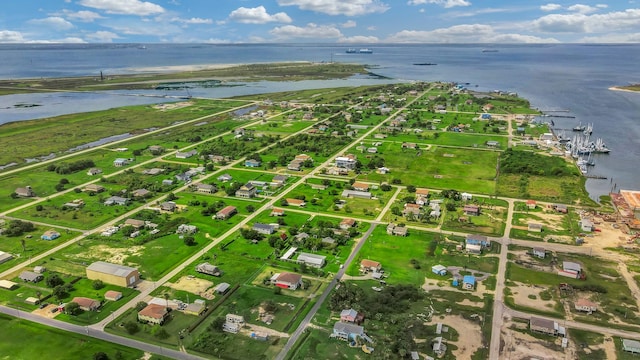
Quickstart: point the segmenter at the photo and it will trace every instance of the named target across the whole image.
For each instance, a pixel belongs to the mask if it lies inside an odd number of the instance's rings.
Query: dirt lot
[[[104,261],[117,264],[123,264],[124,259],[130,256],[140,255],[142,250],[144,250],[144,246],[133,246],[126,248],[116,248],[110,247],[106,245],[98,245],[88,248],[84,253],[76,254],[77,257],[89,259],[98,258]]]
[[[45,307],[42,309],[37,309],[32,312],[32,314],[34,314],[42,316],[48,318],[54,318],[60,313],[59,311],[54,313],[50,311],[58,306],[55,304],[49,304],[49,305]]]
[[[442,319],[434,319],[434,321],[440,322],[447,326],[456,330],[459,334],[458,341],[450,343],[457,345],[458,349],[452,352],[456,359],[470,359],[473,353],[482,346],[481,331],[480,325],[476,322],[470,321],[456,314],[455,316],[446,316]],[[446,338],[446,334],[444,334],[442,338]]]
[[[540,297],[540,293],[547,289],[543,287],[535,287],[520,283],[515,283],[518,285],[515,287],[511,287],[511,291],[513,295],[514,300],[517,305],[538,309],[542,307],[552,310],[555,305],[555,301],[551,300],[542,300]],[[528,297],[531,295],[535,296],[535,300]]]
[[[193,105],[193,103],[191,102],[177,102],[179,103],[174,103],[158,104],[153,106],[154,109],[157,109],[163,111],[178,109],[186,107]]]
[[[541,219],[541,220],[533,218],[524,218],[519,221],[517,225],[522,226],[526,228],[529,222],[537,223],[541,223],[550,230],[555,231],[562,230],[562,222],[564,215],[553,213],[540,212],[530,213]]]
[[[546,360],[551,360],[566,359],[565,352],[554,350],[548,346],[555,341],[559,345],[560,340],[549,336],[549,340],[540,340],[528,334],[521,332],[526,330],[528,326],[526,323],[515,323],[509,320],[505,320],[501,329],[501,337],[504,342],[499,358],[502,360],[527,360],[531,359]],[[510,326],[516,326],[520,331],[512,330]]]
[[[166,285],[174,289],[179,290],[186,291],[191,293],[196,294],[206,299],[210,300],[214,298],[213,291],[208,291],[214,284],[213,282],[195,277],[183,276],[177,282],[173,283],[167,282]]]

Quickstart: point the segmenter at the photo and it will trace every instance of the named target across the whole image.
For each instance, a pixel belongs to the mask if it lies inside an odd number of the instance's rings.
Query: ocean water
[[[608,181],[588,179],[586,188],[594,199],[616,188],[640,189],[640,171],[636,165],[640,155],[640,94],[608,90],[610,86],[640,83],[637,61],[640,57],[640,45],[582,45],[578,44],[546,45],[342,45],[272,44],[247,45],[171,44],[146,44],[143,50],[137,44],[49,45],[0,45],[0,79],[75,76],[99,76],[102,70],[105,75],[140,71],[152,67],[189,65],[274,62],[279,61],[336,61],[371,65],[372,72],[398,80],[450,81],[468,83],[469,88],[481,91],[499,90],[516,92],[530,100],[533,106],[543,110],[568,110],[565,114],[576,118],[553,118],[557,129],[570,129],[579,122],[594,124],[593,138],[601,137],[611,150],[611,154],[595,156],[596,165],[592,173],[609,177]],[[58,115],[55,109],[79,109],[74,104],[83,104],[82,110],[91,110],[132,104],[138,101],[156,102],[162,100],[114,95],[108,95],[37,95],[14,98],[0,97],[0,123],[28,118],[37,118]],[[346,80],[279,83],[263,82],[234,87],[194,89],[191,95],[219,97],[288,90],[369,84],[387,81],[359,77]],[[373,54],[345,54],[346,47],[366,47],[373,50]],[[58,105],[16,109],[10,107],[18,102]],[[434,66],[416,66],[412,64],[426,62],[438,64]],[[486,47],[497,51],[483,52]],[[175,92],[168,95],[185,95]]]

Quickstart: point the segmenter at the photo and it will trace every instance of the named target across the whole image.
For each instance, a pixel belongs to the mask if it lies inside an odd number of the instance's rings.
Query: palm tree
[[[26,241],[25,239],[21,239],[21,245],[23,249],[23,252],[26,252]]]
[[[165,298],[167,311],[169,311],[169,307],[168,302],[170,295],[169,293],[164,293],[163,296]]]

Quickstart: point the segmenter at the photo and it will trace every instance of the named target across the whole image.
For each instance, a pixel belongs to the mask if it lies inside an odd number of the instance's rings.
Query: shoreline
[[[635,90],[627,89],[617,86],[611,86],[613,87],[609,87],[608,90],[615,91],[627,92],[634,93],[640,93],[640,90]]]
[[[217,70],[250,65],[265,65],[274,64],[280,62],[252,62],[250,63],[220,63],[200,64],[178,65],[155,66],[145,67],[131,67],[120,69],[126,71],[131,71],[135,73],[170,73],[191,72],[198,71]],[[309,61],[293,61],[284,63],[299,64],[319,64]],[[131,73],[122,73],[126,75]]]

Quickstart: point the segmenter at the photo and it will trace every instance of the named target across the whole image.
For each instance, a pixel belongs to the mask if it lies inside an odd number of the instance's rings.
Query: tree
[[[144,309],[147,305],[147,303],[143,301],[139,301],[141,302],[136,303],[135,308],[138,312]]]
[[[209,331],[210,330],[218,332],[222,332],[223,326],[226,321],[224,317],[219,316],[214,319],[209,327]]]
[[[92,282],[92,288],[95,290],[99,290],[103,288],[104,286],[104,285],[103,281],[97,279]]]
[[[93,355],[93,360],[109,360],[109,358],[107,354],[103,352],[98,352]]]
[[[250,204],[245,207],[245,208],[248,213],[251,213],[255,212],[255,207],[252,205]]]
[[[407,185],[407,188],[406,188],[409,193],[415,193],[416,191],[416,187],[413,185]]]
[[[184,239],[184,244],[187,246],[192,246],[196,244],[195,238],[192,236],[185,236]]]
[[[35,209],[37,210],[35,211],[42,211],[44,209],[43,205],[39,204],[38,204]]]
[[[125,225],[127,226],[122,227],[122,229],[121,229],[124,236],[129,237],[132,233],[136,231],[134,227],[130,225]]]
[[[173,193],[169,193],[167,196],[167,201],[172,201],[177,199],[177,196]]]
[[[71,315],[76,315],[80,313],[80,307],[78,303],[74,302],[70,302],[65,305],[65,313]]]
[[[129,321],[124,323],[124,327],[128,334],[132,335],[138,332],[139,331],[139,327],[137,323],[134,321]]]
[[[59,300],[60,300],[67,297],[68,295],[67,287],[66,287],[63,285],[58,285],[53,288],[53,290],[52,294]]]
[[[152,330],[152,335],[161,340],[166,339],[170,336],[169,334],[164,328],[160,327],[154,327]]]
[[[26,253],[26,241],[25,239],[21,239],[20,242],[24,253],[25,251]]]
[[[53,288],[64,284],[64,280],[62,280],[57,274],[53,274],[46,279],[46,283],[48,287]]]

